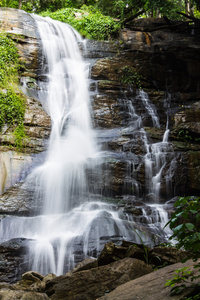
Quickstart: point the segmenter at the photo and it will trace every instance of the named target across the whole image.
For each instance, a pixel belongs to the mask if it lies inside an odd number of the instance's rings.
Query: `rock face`
[[[1,30],[10,34],[12,38],[16,43],[20,57],[20,59],[24,65],[24,69],[21,75],[20,82],[23,91],[26,95],[26,107],[24,123],[25,127],[25,131],[27,138],[24,142],[24,148],[16,151],[15,146],[15,139],[12,126],[4,126],[0,134],[0,168],[1,172],[0,179],[0,195],[11,186],[24,178],[34,162],[34,155],[31,154],[44,151],[46,142],[45,141],[49,136],[51,124],[49,117],[42,107],[41,103],[37,99],[38,88],[37,79],[40,73],[40,60],[41,56],[40,49],[40,41],[35,22],[31,15],[23,11],[17,10],[16,9],[0,8],[0,12]]]
[[[123,193],[130,193],[130,182],[137,181],[141,186],[141,190],[145,191],[147,183],[144,162],[142,162],[141,155],[146,152],[140,134],[135,132],[131,131],[131,124],[138,114],[148,134],[150,143],[162,141],[166,123],[170,130],[169,141],[172,147],[170,159],[176,161],[176,165],[170,167],[174,171],[171,179],[172,191],[161,183],[160,200],[172,197],[172,195],[184,195],[198,194],[199,184],[199,167],[196,162],[199,155],[199,96],[200,49],[198,38],[189,34],[181,33],[166,27],[165,19],[153,19],[145,20],[139,19],[132,24],[133,30],[125,29],[121,31],[121,38],[124,42],[124,48],[118,55],[97,60],[92,69],[92,77],[97,83],[98,94],[94,98],[93,104],[95,125],[98,129],[113,128],[122,129],[114,131],[112,136],[108,135],[105,139],[104,148],[119,153],[123,153],[123,159],[118,160],[113,169],[113,163],[109,163],[112,170],[109,176],[111,182],[106,181],[105,185],[110,187],[112,193],[119,195]],[[152,108],[155,105],[161,127],[153,127],[152,120],[148,111],[138,94],[139,87],[146,91]],[[124,157],[132,154],[134,162],[133,171],[129,173],[130,160]],[[113,181],[118,182],[117,188],[113,186]],[[194,165],[197,171],[192,172]],[[145,197],[140,190],[140,196]],[[167,173],[167,164],[165,167]]]
[[[0,262],[1,260],[0,267],[0,281],[3,282],[7,282],[11,283],[16,281],[16,278],[19,278],[20,275],[27,270],[27,266],[26,255],[28,252],[28,240],[21,238],[17,239],[12,239],[9,241],[5,242],[0,245]]]

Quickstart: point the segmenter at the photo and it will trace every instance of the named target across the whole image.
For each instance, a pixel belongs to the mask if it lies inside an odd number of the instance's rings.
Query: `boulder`
[[[3,289],[5,290],[0,290],[0,296],[1,300],[35,300],[45,300],[49,299],[48,296],[44,293],[31,292],[23,291],[17,291],[9,290]]]
[[[144,244],[138,244],[126,241],[122,241],[121,245],[116,245],[111,242],[106,243],[98,258],[98,264],[99,266],[108,264],[112,262],[120,260],[126,257],[136,258],[152,265],[155,267],[161,267],[167,265],[173,264],[181,261],[187,258],[187,252],[183,251],[184,250],[179,250],[173,247],[164,247],[160,246],[151,248]]]
[[[113,290],[117,286],[134,278],[137,278],[152,271],[152,268],[143,262],[136,259],[130,258],[124,258],[123,260],[117,261],[105,266],[102,266],[74,273],[70,276],[66,275],[60,276],[52,280],[47,283],[45,291],[50,299],[57,299],[61,300],[68,299],[66,300],[74,299],[79,300],[90,299],[92,300],[104,295],[106,293]]]
[[[182,261],[187,258],[187,252],[183,251],[184,250],[179,250],[175,248],[171,247],[155,247],[149,251],[149,259],[150,263],[156,266],[169,265],[177,263]]]
[[[177,269],[184,267],[189,268],[194,274],[198,274],[198,270],[193,268],[194,262],[190,260],[185,263],[177,263],[158,270],[134,280],[128,282],[119,286],[111,292],[97,299],[102,300],[162,300],[181,300],[185,295],[189,296],[191,291],[188,287],[184,292],[179,295],[175,295],[174,294],[172,298],[170,294],[171,286],[165,287],[167,280],[173,279],[173,275]],[[191,283],[187,283],[187,287],[191,285]]]

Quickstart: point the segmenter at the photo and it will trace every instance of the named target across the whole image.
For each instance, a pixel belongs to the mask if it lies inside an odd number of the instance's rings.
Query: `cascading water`
[[[139,241],[132,222],[112,205],[99,202],[90,195],[87,182],[86,169],[92,169],[98,162],[99,153],[94,138],[94,132],[91,127],[90,106],[88,88],[88,65],[82,60],[77,42],[82,42],[79,34],[66,24],[35,16],[41,39],[43,54],[43,77],[46,81],[40,83],[40,99],[52,119],[52,127],[48,150],[44,163],[33,170],[24,183],[23,188],[34,188],[35,201],[38,201],[38,207],[42,201],[41,211],[34,217],[18,217],[8,216],[1,221],[1,240],[5,241],[14,238],[22,237],[30,240],[29,262],[29,268],[44,274],[50,273],[61,274],[72,268],[76,262],[88,255],[97,255],[107,240],[124,239]]]
[[[52,127],[49,145],[44,163],[34,169],[23,184],[23,189],[34,189],[34,198],[38,205],[38,211],[34,217],[19,217],[9,216],[2,219],[0,228],[2,241],[22,237],[29,240],[29,268],[44,274],[50,273],[61,274],[74,267],[75,263],[89,256],[97,256],[107,241],[118,241],[125,239],[140,243],[141,237],[151,244],[151,239],[148,232],[144,235],[145,228],[149,226],[151,234],[162,235],[163,216],[167,215],[162,205],[150,207],[152,214],[156,214],[156,221],[143,210],[143,219],[138,222],[138,218],[134,218],[115,205],[103,202],[99,190],[95,187],[96,183],[88,182],[88,170],[92,173],[98,172],[103,161],[103,156],[109,156],[110,152],[101,152],[98,148],[95,137],[95,133],[91,126],[90,105],[90,96],[88,90],[88,81],[89,65],[82,60],[79,47],[82,42],[80,35],[68,25],[46,18],[34,16],[37,23],[42,45],[43,59],[43,73],[41,77],[46,79],[40,82],[39,98],[50,116],[52,121]],[[141,159],[146,169],[147,194],[152,194],[154,202],[158,201],[160,188],[160,175],[165,165],[166,148],[167,140],[167,130],[161,143],[150,144],[143,126],[141,117],[136,113],[131,100],[125,100],[130,120],[130,128],[121,130],[133,132],[142,139],[145,154]],[[147,112],[151,116],[154,126],[159,126],[159,120],[153,106],[149,101],[146,93],[141,90],[136,98],[141,100]],[[136,178],[131,178],[135,195],[141,198],[140,186]],[[130,168],[134,169],[137,162],[136,155],[130,153]],[[117,129],[112,129],[112,134],[118,135]],[[110,133],[101,132],[102,137]],[[162,225],[151,226],[153,222]]]

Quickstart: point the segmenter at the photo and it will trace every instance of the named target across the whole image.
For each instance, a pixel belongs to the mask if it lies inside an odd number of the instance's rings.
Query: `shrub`
[[[192,258],[195,262],[200,256],[200,197],[181,197],[176,201],[174,205],[176,210],[172,215],[171,219],[168,223],[173,232],[171,239],[176,239],[178,248],[182,248],[186,250],[188,254],[186,260]],[[193,297],[185,299],[198,299],[200,286],[198,282],[194,284],[191,283],[200,277],[200,275],[194,275],[187,267],[183,267],[178,270],[176,270],[173,279],[167,280],[166,286],[171,286],[171,294],[179,294],[183,291],[189,286],[185,284],[189,282],[192,286],[196,288],[198,294]],[[199,263],[193,267],[200,269],[200,263]]]
[[[52,13],[48,12],[45,12],[40,15],[44,16],[48,16],[56,20],[67,23],[73,27],[83,36],[89,39],[101,40],[105,40],[111,37],[115,36],[119,28],[119,23],[113,20],[111,17],[102,15],[100,11],[91,6],[90,7],[84,6],[81,9],[69,8],[62,9]]]

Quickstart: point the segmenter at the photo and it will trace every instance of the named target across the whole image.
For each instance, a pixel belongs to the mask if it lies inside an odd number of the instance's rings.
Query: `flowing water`
[[[68,25],[46,18],[35,16],[42,44],[43,60],[43,72],[42,77],[46,79],[40,82],[40,99],[51,118],[52,127],[49,145],[44,163],[34,169],[27,178],[24,187],[33,186],[35,198],[38,203],[38,208],[43,203],[37,215],[30,217],[20,217],[8,216],[2,220],[0,229],[3,241],[19,237],[30,239],[29,268],[44,274],[52,272],[59,275],[74,267],[75,263],[88,256],[97,256],[106,241],[119,241],[123,239],[131,240],[140,243],[142,238],[137,235],[144,231],[144,226],[139,223],[115,205],[102,202],[102,197],[98,195],[94,196],[94,192],[100,191],[94,186],[90,188],[88,182],[87,171],[95,172],[98,168],[101,172],[100,166],[103,160],[103,156],[96,142],[95,132],[92,128],[90,96],[88,90],[89,65],[81,57],[79,46],[83,42],[79,34]],[[161,176],[166,163],[168,128],[161,143],[148,143],[147,135],[142,125],[142,120],[135,112],[131,100],[127,100],[126,103],[131,121],[131,130],[137,132],[142,138],[145,150],[144,161],[146,171],[147,193],[152,195],[156,204],[159,199]],[[143,210],[143,220],[152,231],[159,235],[163,234],[162,227],[167,220],[167,214],[162,205],[155,204],[150,210],[154,218],[147,214],[146,210]],[[142,102],[147,112],[151,117],[154,126],[160,126],[155,109],[144,92],[140,91],[138,97]],[[133,186],[139,196],[140,187],[135,178]],[[131,162],[131,168],[134,168],[134,157]]]

